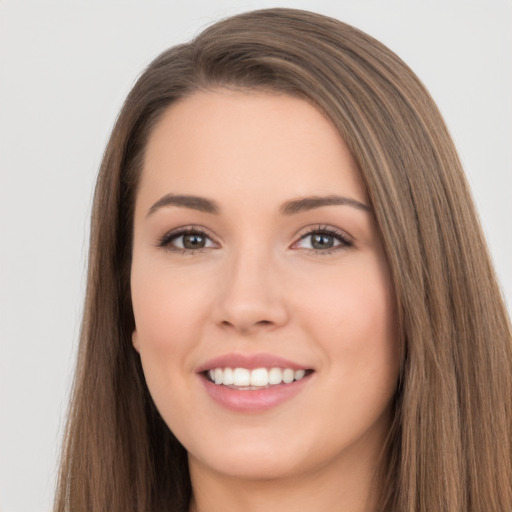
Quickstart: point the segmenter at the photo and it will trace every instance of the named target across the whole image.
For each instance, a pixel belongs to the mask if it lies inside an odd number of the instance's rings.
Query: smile
[[[218,367],[205,372],[206,377],[209,381],[218,385],[228,386],[232,389],[247,390],[253,390],[266,389],[283,384],[288,384],[303,379],[312,370],[285,368],[274,367],[272,368],[260,368],[250,369],[241,367],[231,368],[220,368]]]
[[[262,353],[252,354],[231,353],[209,360],[197,368],[196,372],[207,394],[217,405],[232,412],[253,414],[262,413],[291,400],[310,386],[316,371],[304,364],[275,355]]]

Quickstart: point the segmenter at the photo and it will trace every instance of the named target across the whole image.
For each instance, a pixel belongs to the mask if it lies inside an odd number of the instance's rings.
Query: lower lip
[[[311,377],[310,374],[297,381],[287,384],[282,384],[259,390],[238,390],[222,385],[218,385],[210,381],[201,374],[201,379],[209,396],[218,404],[229,410],[237,412],[263,412],[279,405],[291,399],[300,392],[309,381]]]

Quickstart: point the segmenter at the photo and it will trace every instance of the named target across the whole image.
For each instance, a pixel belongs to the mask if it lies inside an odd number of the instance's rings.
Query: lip
[[[257,413],[266,411],[279,405],[293,398],[309,384],[314,372],[307,375],[301,379],[288,384],[281,384],[262,389],[244,390],[234,389],[227,386],[217,385],[206,378],[205,371],[215,368],[235,368],[240,367],[248,369],[280,367],[278,368],[290,368],[296,370],[312,368],[276,355],[263,353],[251,354],[232,353],[213,358],[198,367],[196,371],[207,393],[217,404],[230,411],[242,413]]]
[[[207,393],[217,404],[231,411],[243,413],[254,413],[263,412],[279,405],[286,401],[291,399],[307,386],[313,374],[308,375],[298,381],[295,381],[289,384],[282,384],[263,389],[253,390],[239,390],[221,385],[217,385],[205,378],[204,374],[200,374],[200,378]]]
[[[258,368],[270,368],[274,367],[285,368],[290,368],[294,370],[309,369],[314,369],[309,366],[301,364],[273,354],[263,353],[248,354],[236,353],[230,353],[213,358],[200,365],[196,370],[198,374],[214,368],[245,368],[250,370]]]

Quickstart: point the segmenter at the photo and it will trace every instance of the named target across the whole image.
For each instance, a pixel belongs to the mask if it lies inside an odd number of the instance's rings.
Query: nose
[[[280,272],[272,258],[251,250],[243,252],[241,251],[226,263],[226,271],[219,275],[220,286],[216,300],[214,317],[216,324],[225,329],[232,330],[245,335],[249,335],[262,331],[269,331],[280,327],[286,324],[289,318],[286,299],[286,294],[280,278]]]

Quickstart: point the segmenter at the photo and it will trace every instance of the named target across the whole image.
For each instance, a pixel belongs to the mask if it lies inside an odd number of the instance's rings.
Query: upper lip
[[[307,369],[311,369],[310,367],[273,354],[263,353],[248,354],[238,353],[229,353],[211,359],[200,365],[196,371],[199,373],[216,368],[244,368],[248,369],[281,367],[282,368],[290,368],[296,370]]]

